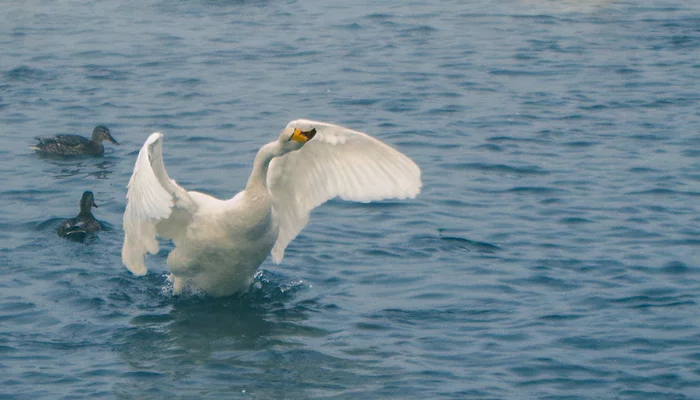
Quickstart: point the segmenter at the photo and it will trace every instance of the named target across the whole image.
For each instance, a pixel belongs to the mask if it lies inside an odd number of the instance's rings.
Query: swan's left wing
[[[267,183],[272,196],[279,223],[279,236],[271,252],[274,263],[278,263],[282,260],[285,248],[307,224],[312,209],[335,197],[352,201],[367,202],[392,198],[414,198],[419,193],[422,184],[420,168],[408,157],[380,141],[363,133],[327,123],[305,120],[294,120],[288,126],[297,127],[303,131],[317,130],[315,136],[300,149],[274,159],[270,164]]]
[[[147,251],[152,254],[158,253],[159,245],[155,235],[159,234],[172,237],[172,232],[180,229],[185,216],[191,215],[196,211],[196,207],[186,190],[181,187],[173,180],[169,178],[163,164],[162,147],[162,134],[157,132],[149,136],[139,153],[128,185],[127,204],[123,218],[123,225],[125,233],[124,242],[122,250],[122,261],[129,270],[136,275],[146,275],[147,269],[143,259]]]

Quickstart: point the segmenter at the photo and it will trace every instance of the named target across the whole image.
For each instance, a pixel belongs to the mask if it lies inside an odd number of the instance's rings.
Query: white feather
[[[316,129],[316,136],[301,149],[276,158],[271,162],[267,180],[279,221],[279,235],[271,254],[274,263],[281,262],[286,247],[308,223],[310,211],[336,196],[349,201],[368,202],[392,198],[402,199],[417,197],[421,187],[421,173],[419,167],[409,158],[391,147],[364,133],[331,124],[307,120],[294,120],[287,126],[299,126],[301,130]]]
[[[127,187],[127,204],[123,219],[125,234],[124,244],[122,250],[122,258],[125,265],[131,272],[139,276],[144,275],[148,272],[144,262],[144,257],[146,253],[156,254],[160,248],[156,236],[158,223],[166,220],[171,216],[175,201],[179,199],[178,206],[190,212],[194,211],[193,204],[186,191],[169,178],[163,164],[162,153],[162,134],[157,132],[149,136],[138,155],[133,172]]]

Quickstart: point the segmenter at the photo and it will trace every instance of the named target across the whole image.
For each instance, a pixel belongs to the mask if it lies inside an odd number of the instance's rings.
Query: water
[[[0,16],[0,174],[4,183],[0,195],[0,398],[241,398],[673,399],[700,398],[699,243],[700,127],[700,3],[680,0],[601,1],[545,0],[409,2],[233,1],[218,0],[121,2],[32,0],[6,3]],[[316,210],[308,227],[291,244],[281,265],[264,262],[249,294],[217,300],[198,295],[170,296],[164,259],[170,246],[149,259],[150,275],[137,279],[120,263],[125,188],[138,150],[150,132],[164,131],[167,170],[182,186],[229,198],[244,186],[256,149],[275,138],[287,121],[303,117],[335,122],[373,134],[409,155],[423,168],[424,190],[417,199],[364,205],[333,201]],[[104,158],[56,159],[38,157],[28,149],[36,135],[90,132],[98,123],[108,126],[121,146],[107,146]],[[99,206],[94,215],[110,226],[88,245],[60,240],[53,231],[62,218],[75,216],[82,191],[93,190]]]

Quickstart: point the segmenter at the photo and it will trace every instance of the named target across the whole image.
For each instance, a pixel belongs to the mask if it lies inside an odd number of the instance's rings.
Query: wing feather
[[[408,157],[380,141],[361,132],[326,123],[304,120],[297,120],[289,123],[316,129],[316,135],[299,150],[274,159],[269,166],[268,184],[280,225],[278,239],[271,253],[274,262],[278,263],[282,260],[285,248],[307,224],[312,209],[335,197],[352,201],[367,202],[392,198],[414,198],[419,193],[422,184],[420,168]]]
[[[195,210],[195,205],[187,192],[168,176],[163,163],[162,152],[162,134],[157,132],[149,136],[140,151],[134,166],[133,172],[127,187],[127,204],[123,218],[123,224],[125,235],[122,251],[122,261],[129,270],[136,275],[145,275],[147,270],[144,260],[146,252],[153,254],[158,253],[159,245],[155,235],[163,233],[158,230],[159,223],[170,220],[174,209],[186,211],[190,216]]]

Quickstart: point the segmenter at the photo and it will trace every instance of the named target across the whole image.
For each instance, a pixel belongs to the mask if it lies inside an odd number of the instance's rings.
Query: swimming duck
[[[104,152],[104,147],[102,141],[106,140],[114,144],[120,145],[112,136],[108,128],[104,126],[96,126],[93,131],[91,140],[79,135],[60,135],[45,137],[36,137],[39,142],[37,145],[29,147],[42,154],[53,155],[102,155]]]
[[[93,193],[90,191],[85,191],[82,196],[80,202],[80,212],[75,218],[71,218],[64,221],[57,231],[59,236],[72,240],[82,242],[86,238],[87,234],[99,231],[102,228],[100,222],[96,220],[91,211],[92,207],[98,208],[98,206],[95,202]]]
[[[167,258],[175,295],[188,286],[213,296],[224,296],[248,290],[258,267],[271,254],[273,263],[281,262],[286,247],[308,223],[311,211],[332,198],[363,202],[394,198],[414,198],[421,190],[421,170],[409,157],[367,134],[327,123],[308,120],[294,120],[283,129],[278,139],[261,147],[256,156],[245,189],[230,199],[221,200],[199,192],[185,190],[169,177],[164,166],[162,150],[163,134],[156,132],[148,138],[139,153],[128,185],[127,204],[123,218],[125,235],[122,250],[122,262],[134,274],[140,276],[147,273],[144,257],[146,253],[156,254],[160,248],[156,236],[172,240],[175,246]]]

